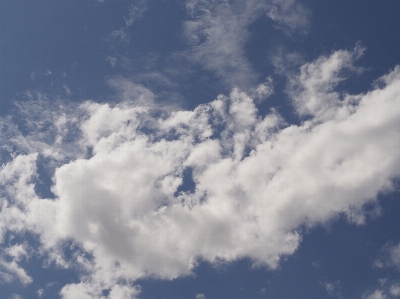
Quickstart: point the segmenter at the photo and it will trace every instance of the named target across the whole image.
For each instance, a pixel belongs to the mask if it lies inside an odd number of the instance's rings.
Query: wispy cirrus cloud
[[[132,26],[135,22],[141,18],[142,18],[143,14],[147,9],[147,0],[135,0],[134,3],[129,6],[129,8],[128,17],[124,16],[125,25],[121,28],[112,32],[110,36],[113,39],[123,42],[129,42],[130,38],[129,39],[129,34],[127,33],[127,29]]]
[[[249,25],[264,15],[275,21],[276,25],[289,31],[301,29],[308,25],[308,11],[295,1],[291,0],[285,1],[261,1],[257,0],[245,1],[234,0],[230,1],[189,0],[185,5],[192,20],[185,22],[185,33],[192,47],[186,54],[189,58],[203,65],[205,69],[215,72],[217,76],[223,79],[229,87],[238,86],[244,88],[250,87],[258,79],[258,75],[253,69],[246,56],[244,48],[250,37],[248,29]]]

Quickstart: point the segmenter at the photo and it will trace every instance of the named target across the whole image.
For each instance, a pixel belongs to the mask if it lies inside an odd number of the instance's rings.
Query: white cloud
[[[107,60],[113,68],[114,67],[117,65],[117,59],[116,57],[109,56],[106,58],[106,62]]]
[[[278,47],[271,51],[269,55],[269,59],[274,68],[275,73],[286,76],[292,72],[297,71],[299,67],[305,63],[305,61],[303,57],[300,53],[296,52],[290,51],[284,47]]]
[[[137,278],[150,276],[170,279],[191,273],[199,258],[209,262],[228,261],[249,257],[257,265],[277,267],[282,256],[293,254],[302,238],[297,228],[325,222],[342,213],[362,215],[362,205],[376,199],[378,192],[392,190],[392,180],[400,175],[400,67],[380,79],[382,86],[364,94],[352,96],[350,100],[313,106],[310,119],[299,125],[288,125],[274,111],[264,117],[259,115],[252,97],[234,88],[229,96],[221,95],[210,103],[199,106],[192,111],[165,112],[159,116],[143,105],[154,103],[153,94],[141,86],[122,80],[114,82],[121,92],[122,103],[113,105],[88,102],[75,109],[56,111],[65,118],[59,121],[60,128],[72,118],[80,131],[72,144],[85,149],[92,149],[90,157],[80,156],[54,165],[53,183],[54,200],[40,199],[34,189],[37,154],[17,155],[0,169],[0,181],[6,188],[2,200],[2,227],[11,231],[31,230],[40,235],[43,250],[60,263],[82,269],[82,282],[64,286],[61,292],[63,298],[99,298],[104,288],[110,290],[109,299],[138,295],[139,290],[133,284]],[[319,85],[318,99],[330,100],[340,68],[350,66],[357,55],[340,51],[305,66],[309,71],[298,79],[302,103],[308,103],[302,92]],[[194,190],[179,192],[185,168],[192,168]],[[68,261],[58,253],[65,240],[73,240],[76,245],[73,257]],[[370,298],[385,298],[377,291]],[[57,146],[70,142],[62,139]],[[52,140],[48,145],[51,149],[55,144]],[[85,252],[93,256],[90,261]]]
[[[374,262],[374,266],[378,268],[391,267],[396,267],[398,271],[399,269],[400,271],[400,243],[396,245],[394,245],[390,243],[389,243],[382,247],[382,253],[380,257]]]
[[[147,1],[145,0],[135,0],[134,3],[129,6],[129,13],[127,17],[124,16],[125,26],[119,29],[115,30],[111,33],[111,38],[124,42],[129,42],[130,39],[127,30],[130,27],[138,20],[143,16],[143,14],[147,9]]]
[[[399,297],[400,295],[400,283],[395,283],[393,284],[392,284],[389,291],[392,296]]]
[[[380,290],[376,290],[375,292],[367,296],[364,296],[365,299],[385,299],[386,297],[386,295]]]
[[[126,78],[120,77],[114,77],[107,81],[108,85],[114,89],[117,93],[117,98],[118,102],[127,103],[130,105],[143,107],[151,111],[155,110],[159,112],[169,112],[181,109],[180,108],[179,105],[166,98],[159,99],[154,93],[144,86]],[[159,81],[159,84],[162,80],[167,84],[169,83],[167,78],[153,73],[153,74],[141,74],[141,80],[145,80],[154,77],[152,78]]]
[[[123,299],[128,298],[133,299],[137,298],[136,295],[140,294],[140,288],[126,285],[120,285],[118,284],[110,287],[109,294],[107,297],[102,296],[102,286],[86,283],[80,283],[78,284],[73,284],[67,285],[61,290],[60,294],[63,299],[73,299],[77,298],[84,299]]]
[[[126,32],[126,28],[122,28],[117,30],[112,31],[111,36],[114,39],[124,42],[129,42],[130,39],[129,38],[128,34]]]
[[[39,289],[37,292],[38,297],[42,297],[44,293],[44,290],[43,289]]]
[[[55,99],[41,92],[35,91],[28,91],[25,95],[27,99],[22,104],[17,102],[15,104],[16,109],[13,112],[13,117],[0,118],[0,140],[2,150],[13,155],[37,153],[47,158],[48,166],[53,167],[61,162],[65,162],[69,159],[84,155],[84,149],[77,147],[76,140],[80,138],[80,132],[77,123],[77,119],[83,115],[70,116],[76,110],[74,106],[63,103],[60,99]],[[3,163],[9,161],[8,156],[2,155],[0,158]],[[19,130],[22,126],[23,130]]]
[[[399,244],[396,246],[391,247],[389,251],[390,253],[390,262],[394,265],[400,269],[400,244]]]
[[[197,294],[196,297],[196,299],[206,299],[205,295],[203,294]]]
[[[265,82],[260,84],[255,88],[251,90],[251,95],[254,100],[256,100],[260,101],[264,100],[270,96],[274,93],[273,80],[271,77],[268,77]]]
[[[376,299],[395,298],[400,297],[400,283],[395,281],[393,283],[393,281],[389,284],[386,283],[388,279],[383,279],[383,281],[381,284],[381,289],[378,289],[373,292],[368,292],[364,294],[363,298],[368,299]]]
[[[4,251],[5,254],[11,257],[16,261],[18,262],[24,257],[28,257],[28,252],[27,245],[25,244],[17,244],[19,245],[14,245],[7,248]]]
[[[112,87],[119,93],[119,97],[122,101],[129,102],[135,102],[135,104],[145,107],[150,107],[154,106],[155,95],[149,90],[143,86],[135,83],[128,79],[121,77],[117,77],[108,80],[108,84]]]
[[[337,282],[333,282],[325,283],[325,285],[326,289],[329,295],[336,295],[340,297],[341,297],[340,292],[341,286],[339,281],[335,281]]]
[[[71,91],[67,85],[63,85],[63,87],[67,95],[71,95]]]
[[[2,258],[4,257],[0,257],[0,276],[7,282],[11,282],[15,280],[13,279],[18,279],[21,283],[25,285],[30,283],[33,281],[32,279],[26,272],[23,268],[22,269],[14,259],[10,263]]]
[[[396,245],[389,243],[383,246],[381,255],[374,263],[374,267],[381,269],[385,267],[394,267],[398,270],[400,270],[400,243]],[[389,278],[384,278],[379,280],[380,286],[382,287],[371,294],[365,294],[363,298],[372,299],[376,299],[395,298],[400,297],[400,282]],[[389,76],[385,76],[381,79],[385,80]]]
[[[290,79],[287,92],[292,98],[297,111],[300,116],[305,116],[309,115],[319,119],[326,117],[328,119],[332,118],[332,114],[338,111],[333,108],[342,105],[349,105],[348,101],[357,100],[350,96],[343,99],[340,93],[334,89],[338,84],[346,78],[341,77],[341,72],[347,69],[359,71],[352,63],[362,55],[364,49],[357,45],[353,52],[343,50],[334,52],[328,57],[322,57],[311,63],[307,63],[302,66],[298,75],[294,76]]]
[[[308,19],[310,14],[308,10],[295,0],[273,0],[270,5],[267,9],[267,14],[270,18],[276,22],[278,26],[285,30],[290,29],[292,30],[297,29],[304,29],[308,25],[309,21]]]
[[[136,0],[135,3],[131,4],[129,8],[129,13],[128,17],[124,17],[125,22],[125,26],[128,27],[132,25],[132,24],[143,16],[143,14],[147,9],[147,1],[145,0]]]
[[[307,22],[308,14],[299,4],[292,0],[274,1],[252,0],[215,1],[201,0],[191,0],[186,3],[187,10],[192,20],[185,22],[185,33],[192,46],[192,50],[188,52],[188,56],[195,61],[202,64],[205,68],[214,72],[226,82],[230,87],[237,86],[244,88],[248,88],[257,80],[257,76],[245,55],[244,47],[249,38],[248,26],[264,14],[273,20],[280,26],[293,29],[306,26]]]

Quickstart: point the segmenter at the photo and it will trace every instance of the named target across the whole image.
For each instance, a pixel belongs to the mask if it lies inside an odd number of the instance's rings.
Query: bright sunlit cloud
[[[34,285],[34,296],[47,299],[53,287],[62,299],[107,299],[142,298],[141,281],[148,279],[170,280],[194,276],[201,264],[226,265],[248,258],[254,269],[281,271],[282,264],[298,252],[310,231],[340,218],[353,227],[367,226],[370,217],[386,217],[377,203],[381,195],[396,193],[400,170],[400,66],[393,65],[356,92],[345,83],[360,78],[369,71],[363,60],[370,46],[356,40],[349,47],[320,52],[308,59],[297,50],[265,49],[264,63],[271,66],[269,73],[262,73],[249,53],[248,45],[255,33],[250,29],[257,21],[264,20],[278,33],[293,42],[307,38],[305,31],[312,27],[311,10],[302,1],[219,1],[192,0],[181,3],[180,38],[185,48],[158,55],[153,48],[167,41],[154,42],[139,29],[146,25],[146,16],[159,13],[153,1],[133,1],[120,17],[124,22],[100,37],[110,52],[98,54],[103,62],[102,84],[93,89],[112,91],[97,98],[82,96],[83,91],[71,77],[83,78],[85,61],[68,62],[69,69],[61,71],[47,65],[27,73],[26,82],[45,86],[20,88],[9,111],[0,117],[1,166],[0,171],[0,282],[5,285],[18,284],[25,288]],[[371,271],[400,270],[400,244],[396,241],[385,240],[369,263]],[[381,275],[376,284],[357,292],[365,299],[395,298],[400,296],[399,279]],[[43,283],[29,265],[41,259],[41,268],[75,272],[77,278]],[[198,104],[187,96],[194,85],[204,88],[207,75],[224,88]],[[346,297],[346,282],[326,275],[317,282],[328,297]],[[196,69],[187,69],[187,74],[199,72],[194,83],[179,82],[177,72],[187,65]],[[193,299],[216,298],[199,288],[193,291]],[[263,286],[256,293],[264,298],[270,289]],[[25,298],[12,290],[6,298]],[[314,268],[325,267],[315,258]],[[144,62],[134,67],[140,56]],[[107,1],[101,1],[95,5],[106,5]]]

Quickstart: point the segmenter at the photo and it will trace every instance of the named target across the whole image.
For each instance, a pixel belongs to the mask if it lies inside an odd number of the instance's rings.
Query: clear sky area
[[[355,299],[400,299],[400,0],[316,0],[0,0],[0,299],[311,299],[332,298]]]

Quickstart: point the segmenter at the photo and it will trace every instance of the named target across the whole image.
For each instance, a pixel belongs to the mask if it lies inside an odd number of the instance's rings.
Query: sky
[[[0,297],[6,299],[229,299],[283,299],[304,298],[385,299],[400,298],[400,1],[306,0],[0,0]]]

